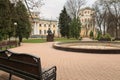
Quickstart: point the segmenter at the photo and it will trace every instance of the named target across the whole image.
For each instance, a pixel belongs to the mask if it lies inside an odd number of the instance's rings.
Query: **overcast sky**
[[[43,0],[45,5],[42,6],[41,10],[41,14],[39,15],[43,18],[48,19],[57,19],[57,17],[59,17],[60,12],[61,14],[61,10],[62,10],[64,5],[67,0]],[[91,6],[95,1],[96,0],[86,0],[87,2],[87,6]]]

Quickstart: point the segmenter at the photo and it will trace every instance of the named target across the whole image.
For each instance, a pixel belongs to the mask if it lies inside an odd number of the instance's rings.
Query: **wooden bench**
[[[0,43],[0,47],[1,51],[3,47],[4,48],[7,49],[7,45],[8,47],[7,42],[8,41],[3,41],[1,42]]]
[[[35,56],[22,53],[14,53],[8,50],[3,50],[5,51],[0,51],[0,70],[2,70],[6,72],[10,73],[9,80],[11,80],[12,75],[15,75],[26,80],[56,80],[56,66],[53,66],[53,67],[49,69],[44,71],[44,72],[42,71],[40,58],[35,57]]]
[[[0,50],[5,49],[11,48],[13,45],[14,47],[18,46],[18,42],[16,41],[1,41],[0,44]]]
[[[7,44],[9,47],[15,46],[16,48],[18,44],[18,42],[16,41],[8,41]]]

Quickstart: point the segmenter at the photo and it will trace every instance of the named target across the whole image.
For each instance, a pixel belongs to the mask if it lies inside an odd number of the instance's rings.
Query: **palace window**
[[[84,19],[82,19],[82,22],[84,22]]]
[[[44,27],[46,27],[46,24],[44,24]]]
[[[84,22],[84,19],[82,19],[82,22]]]
[[[41,27],[41,24],[38,25]]]
[[[49,26],[50,27],[51,27],[50,23]]]
[[[39,34],[42,34],[42,32],[43,31],[39,30]]]
[[[55,25],[52,26],[55,27]]]
[[[44,30],[44,34],[46,34],[46,30]]]
[[[81,16],[81,12],[79,15]]]
[[[89,10],[88,13],[89,15]]]

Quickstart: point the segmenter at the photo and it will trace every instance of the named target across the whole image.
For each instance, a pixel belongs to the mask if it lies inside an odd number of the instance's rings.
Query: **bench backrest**
[[[34,56],[26,54],[24,54],[14,53],[7,50],[3,51],[0,51],[0,65],[7,68],[22,74],[24,75],[24,74],[28,76],[30,76],[34,78],[39,78],[40,80],[41,74],[41,67],[40,58],[38,58]]]
[[[17,41],[7,41],[7,45],[17,45]]]

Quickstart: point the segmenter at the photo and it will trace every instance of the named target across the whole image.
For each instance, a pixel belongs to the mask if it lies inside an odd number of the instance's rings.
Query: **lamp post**
[[[17,22],[14,22],[14,32],[15,42],[16,40],[16,32]]]
[[[119,37],[119,26],[117,26],[117,40]]]

